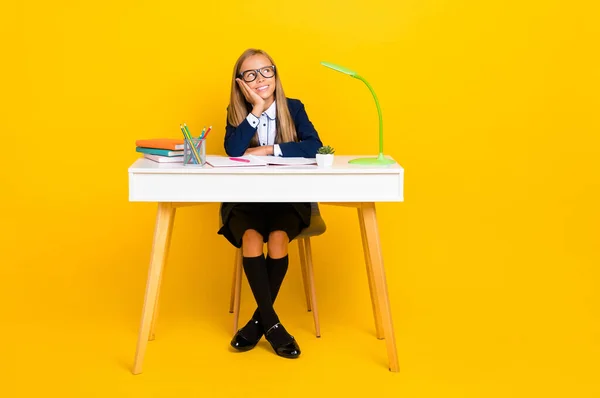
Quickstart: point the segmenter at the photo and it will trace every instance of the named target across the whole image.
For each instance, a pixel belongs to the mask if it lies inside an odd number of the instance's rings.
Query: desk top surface
[[[404,169],[397,163],[391,165],[379,166],[369,166],[349,164],[349,160],[361,157],[374,157],[372,156],[344,156],[336,155],[334,158],[334,163],[331,167],[323,168],[316,165],[272,166],[274,165],[249,167],[248,166],[236,167],[213,167],[209,165],[201,166],[185,166],[180,163],[159,163],[143,158],[137,159],[128,169],[128,173],[153,174],[254,174],[403,174]]]

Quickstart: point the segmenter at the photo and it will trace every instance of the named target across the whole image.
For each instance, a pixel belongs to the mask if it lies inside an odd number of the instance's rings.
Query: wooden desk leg
[[[155,335],[156,325],[158,317],[159,311],[159,301],[164,271],[164,267],[168,259],[171,239],[176,209],[174,206],[171,210],[171,222],[169,223],[167,235],[166,240],[166,245],[164,258],[163,269],[160,276],[157,290],[155,303],[154,310],[149,337],[149,341],[153,341],[155,339]]]
[[[375,207],[375,203],[362,203],[361,210],[366,235],[366,239],[369,251],[370,263],[372,270],[374,292],[381,311],[383,329],[388,353],[389,367],[390,371],[399,372],[399,366],[394,334],[391,310],[389,302],[385,272],[379,236]]]
[[[379,339],[384,339],[384,334],[382,324],[380,307],[377,298],[374,285],[373,271],[369,252],[369,248],[363,215],[362,207],[357,207],[358,213],[358,217],[360,226],[363,249],[369,286],[376,331],[376,337]]]
[[[168,238],[169,238],[175,213],[171,203],[159,203],[158,208],[154,234],[152,250],[147,282],[142,316],[133,369],[133,374],[140,374],[142,370],[142,366],[145,352],[147,345],[156,302],[159,284],[164,263],[169,244]]]

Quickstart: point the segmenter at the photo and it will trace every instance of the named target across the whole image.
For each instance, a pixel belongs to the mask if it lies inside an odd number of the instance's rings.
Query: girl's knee
[[[287,233],[284,231],[272,231],[269,236],[269,240],[268,238],[269,243],[278,244],[286,244],[289,240]]]
[[[256,257],[263,254],[263,239],[262,235],[255,230],[250,229],[245,231],[242,237],[242,249],[244,257]]]
[[[289,240],[287,233],[283,231],[274,231],[270,233],[268,241],[268,249],[270,257],[275,258],[281,258],[287,254],[287,248]]]
[[[255,241],[260,240],[262,243],[262,235],[257,231],[253,229],[247,229],[244,233],[242,239],[245,241]]]

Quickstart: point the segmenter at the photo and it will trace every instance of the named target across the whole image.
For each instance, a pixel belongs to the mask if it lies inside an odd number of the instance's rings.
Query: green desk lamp
[[[379,117],[379,154],[377,158],[363,158],[353,159],[348,162],[352,164],[369,165],[387,165],[396,163],[395,161],[384,157],[383,152],[383,136],[382,115],[379,103],[376,95],[373,89],[366,80],[355,72],[351,70],[341,66],[326,62],[321,62],[322,65],[360,80],[366,84],[374,98]]]

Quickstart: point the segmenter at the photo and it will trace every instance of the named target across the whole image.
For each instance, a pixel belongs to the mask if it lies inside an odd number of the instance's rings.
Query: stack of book
[[[183,157],[184,139],[159,138],[161,139],[145,139],[136,141],[136,152],[142,153],[144,157],[155,162],[166,163],[183,163]]]

